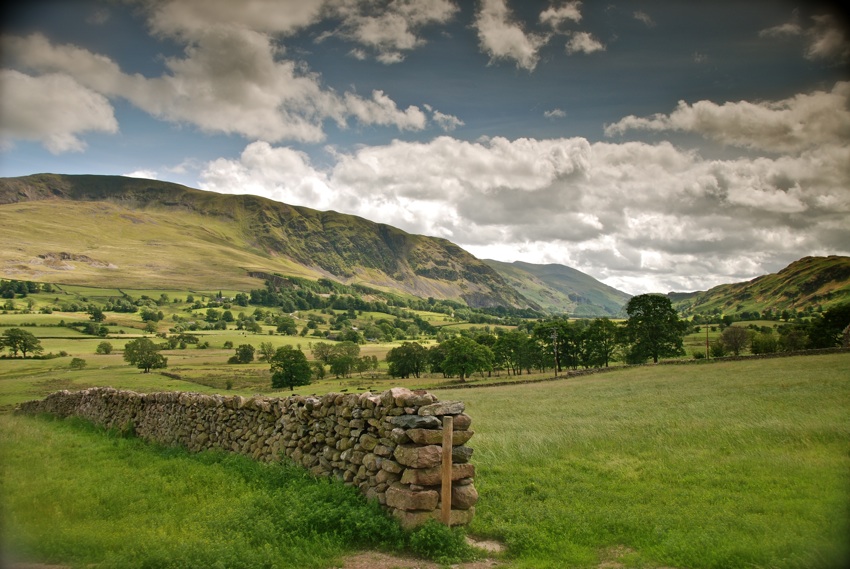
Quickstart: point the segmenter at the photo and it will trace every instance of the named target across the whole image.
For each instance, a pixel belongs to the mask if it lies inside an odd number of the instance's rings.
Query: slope
[[[580,271],[566,266],[555,264],[540,265],[521,262],[507,263],[491,260],[483,261],[494,269],[512,286],[524,296],[548,312],[553,313],[565,312],[577,316],[591,316],[596,317],[620,315],[630,295],[607,285]]]
[[[720,285],[707,291],[673,298],[675,307],[685,315],[702,314],[738,314],[771,311],[776,314],[786,310],[800,311],[826,309],[834,305],[850,301],[850,257],[838,256],[822,257],[805,257],[792,263],[777,273],[761,276],[749,281]]]
[[[224,195],[159,181],[112,176],[42,174],[0,180],[0,222],[5,227],[0,243],[0,273],[3,277],[72,283],[153,286],[233,287],[259,284],[247,275],[251,271],[330,279],[418,296],[462,300],[474,307],[503,306],[534,307],[487,265],[447,240],[409,234],[396,228],[348,215],[292,206],[249,195]]]

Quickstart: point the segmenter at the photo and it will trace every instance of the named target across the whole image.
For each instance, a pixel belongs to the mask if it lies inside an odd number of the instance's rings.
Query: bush
[[[74,370],[80,370],[86,367],[87,363],[84,359],[75,357],[70,361],[69,367]]]
[[[113,345],[109,342],[105,341],[99,343],[96,349],[96,353],[105,355],[111,353],[113,349]]]
[[[409,543],[411,550],[421,557],[429,558],[441,564],[448,565],[470,560],[475,557],[475,552],[466,542],[464,532],[459,528],[451,528],[430,519],[426,524],[412,531],[409,536]]]

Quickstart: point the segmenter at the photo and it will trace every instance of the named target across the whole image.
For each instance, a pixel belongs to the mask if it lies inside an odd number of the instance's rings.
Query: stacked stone
[[[277,398],[207,395],[171,392],[144,394],[107,388],[92,388],[78,392],[62,391],[50,395],[43,400],[23,403],[18,410],[27,413],[49,413],[63,417],[75,415],[107,428],[132,431],[138,436],[161,444],[182,446],[192,451],[216,449],[243,454],[260,461],[276,461],[285,456],[319,476],[332,476],[358,488],[370,499],[376,499],[407,527],[413,527],[433,518],[439,519],[441,504],[442,417],[454,417],[451,524],[466,524],[471,521],[478,496],[473,484],[474,468],[469,462],[473,450],[466,446],[473,433],[462,402],[440,402],[428,392],[396,388],[377,394],[352,394],[332,393],[319,397],[301,397]]]

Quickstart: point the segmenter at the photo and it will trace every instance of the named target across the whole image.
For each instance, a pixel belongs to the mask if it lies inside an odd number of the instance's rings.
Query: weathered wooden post
[[[446,526],[451,526],[452,478],[452,459],[453,437],[453,416],[443,416],[443,423],[441,483],[441,520]]]

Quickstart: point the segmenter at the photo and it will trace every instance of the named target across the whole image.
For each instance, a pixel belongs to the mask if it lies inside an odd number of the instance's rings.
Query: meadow
[[[331,376],[299,389],[303,393],[382,391],[397,385],[431,390],[442,399],[462,399],[473,419],[476,483],[481,496],[469,533],[502,541],[508,547],[502,565],[519,568],[622,567],[832,569],[850,556],[850,353],[760,360],[620,368],[616,372],[527,384],[482,388],[474,385],[551,378],[551,374],[474,376],[464,390],[445,390],[455,381],[436,376],[398,380],[387,377],[384,362],[378,371],[338,378]],[[287,396],[292,392],[271,389],[268,363],[227,364],[235,346],[244,343],[300,346],[305,352],[322,338],[282,335],[265,323],[257,334],[233,328],[195,332],[204,348],[165,350],[169,368],[145,375],[122,360],[123,343],[146,334],[139,314],[107,313],[108,337],[98,338],[58,324],[89,321],[85,312],[37,313],[59,299],[95,303],[126,291],[64,286],[54,293],[30,295],[32,310],[0,313],[0,326],[23,326],[41,340],[45,353],[66,355],[44,359],[0,358],[0,452],[4,550],[24,560],[77,566],[142,567],[333,567],[347,554],[362,548],[414,551],[452,562],[470,554],[457,544],[457,533],[405,536],[378,509],[350,490],[281,465],[258,465],[238,457],[216,454],[193,455],[100,431],[79,422],[11,415],[13,405],[61,389],[107,386],[144,392],[170,390],[249,395]],[[164,332],[180,318],[202,319],[205,309],[192,310],[184,297],[218,294],[170,289],[157,331]],[[397,342],[363,344],[360,353],[382,359]],[[686,336],[687,359],[704,347],[706,330]],[[419,317],[440,326],[470,327],[446,321],[445,314],[418,312]],[[295,314],[299,329],[313,317],[330,318],[333,314],[307,311]],[[110,355],[94,353],[103,340],[115,346]],[[159,298],[163,291],[130,291],[132,296]],[[360,313],[363,323],[388,317],[381,313]],[[74,356],[87,360],[83,370],[69,368]],[[712,341],[720,332],[707,329]]]
[[[850,556],[846,538],[850,530],[850,355],[837,354],[686,366],[652,366],[536,384],[435,391],[441,399],[462,399],[473,418],[476,482],[481,496],[469,533],[501,540],[508,548],[503,564],[509,567],[613,567],[740,568],[833,568]],[[334,567],[345,554],[365,547],[396,551],[405,541],[378,511],[347,490],[280,466],[255,465],[238,457],[214,454],[191,455],[98,431],[79,422],[0,414],[6,547],[30,560],[80,566],[99,563],[112,567],[172,566]],[[180,389],[160,374],[134,374],[165,389]]]

